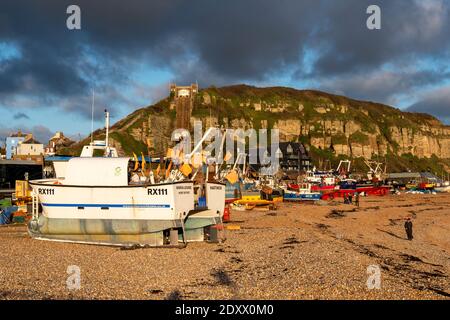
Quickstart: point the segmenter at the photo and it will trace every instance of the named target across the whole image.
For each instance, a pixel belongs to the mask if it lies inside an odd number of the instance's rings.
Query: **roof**
[[[433,174],[429,172],[422,172],[420,173],[422,177],[432,180],[434,180],[432,179],[440,180],[442,179]]]
[[[23,144],[41,144],[41,143],[32,137],[31,137],[27,139],[26,139],[21,143]]]
[[[18,140],[22,141],[26,138],[22,136],[10,136],[5,139],[8,141],[15,140],[20,141]]]
[[[300,154],[300,157],[304,159],[309,157],[307,152],[306,149],[302,143],[298,142],[279,142],[278,146],[283,155],[285,156],[289,155],[288,151],[289,145],[292,149],[292,155],[296,155]],[[250,148],[249,152],[255,151],[256,150],[259,154],[261,150],[265,149],[262,147],[258,147],[256,148]],[[268,153],[270,154],[272,147],[272,145],[268,145],[267,148]]]
[[[389,179],[412,179],[425,178],[431,180],[440,180],[440,178],[429,172],[403,172],[399,173],[390,173],[388,176]]]
[[[299,152],[301,156],[307,157],[308,155],[306,150],[303,144],[298,142],[279,142],[279,147],[283,154],[287,154],[287,153],[289,146],[292,148],[292,153],[294,154],[298,154]]]
[[[400,173],[389,173],[388,178],[393,179],[397,179],[416,178],[420,178],[421,176],[419,172],[402,172]]]
[[[0,165],[35,165],[42,166],[42,164],[37,162],[33,160],[6,160],[2,159],[1,161],[0,159]]]

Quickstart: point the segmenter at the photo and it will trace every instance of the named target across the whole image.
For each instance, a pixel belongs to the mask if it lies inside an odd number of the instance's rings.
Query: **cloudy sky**
[[[107,106],[115,122],[137,108],[148,105],[168,94],[168,83],[188,84],[197,81],[201,87],[245,83],[260,86],[288,86],[300,89],[317,89],[361,99],[385,103],[404,109],[431,113],[450,125],[450,0],[397,0],[393,1],[357,0],[193,0],[110,0],[106,1],[80,0],[3,0],[0,6],[0,138],[19,128],[33,132],[42,140],[58,129],[72,135],[86,136],[90,130],[92,90],[95,90],[95,127],[102,127],[102,110]],[[76,3],[81,9],[81,30],[70,30],[66,27],[67,7]],[[381,30],[368,30],[366,8],[373,3],[381,7]]]

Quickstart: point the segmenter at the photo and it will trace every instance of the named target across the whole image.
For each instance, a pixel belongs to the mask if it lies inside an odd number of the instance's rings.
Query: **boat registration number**
[[[54,191],[55,191],[54,189],[46,188],[38,188],[38,193],[44,195],[54,195]]]
[[[168,195],[168,190],[166,189],[161,189],[157,188],[159,189],[148,189],[148,195]]]

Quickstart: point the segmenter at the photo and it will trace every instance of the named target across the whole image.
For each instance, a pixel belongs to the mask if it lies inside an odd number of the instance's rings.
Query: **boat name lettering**
[[[210,189],[213,190],[222,190],[223,188],[223,186],[210,186]]]
[[[54,195],[54,191],[55,191],[54,189],[46,188],[38,188],[38,189],[39,194],[48,195]]]
[[[189,189],[190,191],[191,187],[192,186],[176,186],[177,191],[178,190],[182,189],[181,190],[185,189]]]
[[[168,195],[168,190],[166,189],[148,189],[148,195]]]

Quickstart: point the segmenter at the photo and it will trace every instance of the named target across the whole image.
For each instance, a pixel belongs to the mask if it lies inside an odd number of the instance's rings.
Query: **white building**
[[[44,149],[43,144],[20,143],[17,148],[17,155],[43,155],[44,153]]]
[[[21,156],[36,156],[43,155],[44,153],[44,145],[35,140],[32,136],[33,135],[28,135],[26,138],[17,145],[16,154],[16,155]]]

